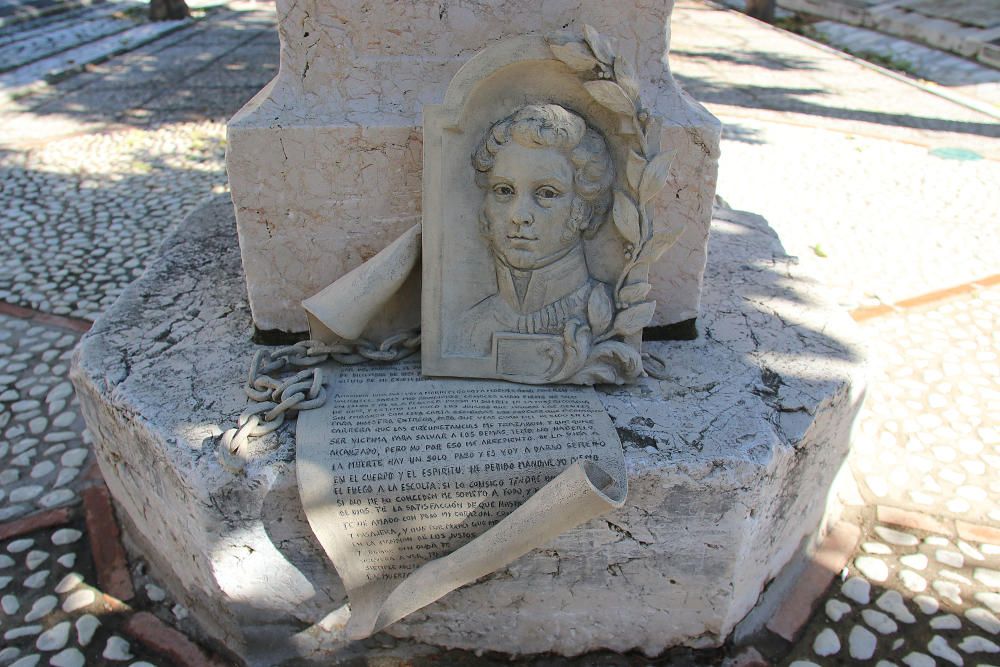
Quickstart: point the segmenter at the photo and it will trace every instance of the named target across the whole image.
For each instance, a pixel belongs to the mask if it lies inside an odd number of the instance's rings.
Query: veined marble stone
[[[459,4],[425,0],[380,4],[277,0],[281,54],[279,74],[229,121],[227,163],[253,320],[257,329],[304,332],[308,323],[299,303],[368,259],[421,219],[422,108],[442,101],[451,77],[479,50],[507,36],[548,34],[561,29],[580,34],[585,23],[618,41],[618,49],[633,61],[645,104],[665,121],[660,131],[659,145],[678,148],[671,185],[652,200],[655,217],[670,216],[671,227],[687,229],[678,242],[652,267],[650,298],[659,302],[651,326],[682,322],[697,316],[716,175],[721,124],[681,90],[672,77],[666,61],[672,0],[657,3],[547,0],[514,0]]]
[[[756,602],[761,591],[803,545],[821,534],[828,493],[849,448],[851,427],[864,395],[863,362],[856,325],[784,256],[776,237],[760,217],[726,210],[715,214],[699,339],[645,344],[643,348],[669,360],[664,381],[645,378],[626,388],[599,387],[598,395],[623,441],[630,492],[624,507],[573,529],[471,585],[464,586],[388,628],[388,633],[433,645],[481,650],[576,654],[600,648],[656,654],[673,645],[719,645]],[[346,607],[343,587],[309,527],[298,495],[292,431],[286,428],[252,442],[255,453],[243,477],[226,473],[216,457],[217,437],[248,404],[240,386],[255,347],[246,336],[252,323],[234,237],[236,224],[228,201],[221,196],[198,210],[171,235],[142,278],[129,287],[80,342],[72,374],[100,466],[131,537],[140,545],[160,578],[208,632],[252,665],[338,664],[368,648],[345,640]],[[400,641],[394,652],[420,651],[419,645]]]

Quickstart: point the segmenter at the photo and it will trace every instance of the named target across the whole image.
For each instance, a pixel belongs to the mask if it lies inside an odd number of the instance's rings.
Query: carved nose
[[[519,228],[522,226],[532,224],[534,220],[533,215],[526,204],[522,202],[515,206],[512,215],[512,223]]]

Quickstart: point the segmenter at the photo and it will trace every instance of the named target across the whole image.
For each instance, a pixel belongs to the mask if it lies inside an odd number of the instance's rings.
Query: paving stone
[[[960,666],[964,665],[964,660],[948,643],[944,638],[939,635],[935,635],[927,645],[928,651],[933,655],[943,659],[953,664]]]
[[[34,654],[30,654],[20,658],[11,664],[10,667],[35,667],[41,659],[41,656]]]
[[[866,609],[862,611],[862,617],[866,623],[881,634],[887,635],[897,632],[898,626],[895,621],[885,614],[879,611],[871,609]]]
[[[59,594],[63,594],[68,592],[80,585],[83,581],[83,577],[78,573],[73,572],[66,575],[63,578],[55,587],[54,591]]]
[[[816,654],[823,657],[833,655],[839,652],[841,647],[840,641],[835,632],[829,628],[825,628],[815,639],[813,645],[813,649]]]
[[[896,591],[890,590],[883,593],[876,601],[876,606],[892,615],[897,621],[908,624],[914,623],[916,619],[906,606],[901,595]]]
[[[864,542],[861,546],[866,553],[878,555],[891,555],[893,552],[891,548],[884,544],[876,542]]]
[[[906,566],[915,570],[925,570],[928,564],[928,557],[924,554],[918,553],[916,554],[910,554],[900,557],[899,561],[901,564]]]
[[[868,604],[870,600],[870,596],[871,586],[869,582],[861,577],[854,576],[849,578],[842,584],[841,589],[842,594],[849,599],[863,605]]]
[[[851,630],[848,639],[849,650],[851,657],[860,660],[866,660],[872,657],[877,646],[877,638],[871,631],[859,625],[855,625]]]
[[[18,638],[37,635],[41,633],[43,629],[40,624],[22,626],[8,630],[4,634],[4,639],[9,640],[18,639]]]
[[[995,613],[1000,613],[1000,594],[991,592],[980,591],[975,593],[973,597],[979,602],[987,606],[992,611]]]
[[[11,616],[17,613],[20,608],[20,604],[18,598],[14,595],[9,594],[3,596],[0,599],[0,608],[6,615]]]
[[[920,541],[914,536],[910,534],[890,528],[882,526],[877,526],[873,529],[880,536],[883,541],[899,546],[916,546]]]
[[[871,556],[860,556],[855,559],[855,565],[862,574],[871,581],[882,582],[886,580],[889,575],[889,571],[888,567],[884,561],[878,558]]]
[[[77,648],[70,648],[64,650],[52,657],[50,664],[54,667],[82,667],[87,663],[84,656]]]
[[[46,582],[50,572],[49,570],[41,570],[29,576],[23,580],[23,586],[27,588],[37,589],[43,587]]]
[[[962,568],[964,565],[964,558],[961,553],[953,551],[941,549],[938,549],[935,553],[935,558],[938,562],[953,568]]]
[[[80,646],[85,647],[89,645],[97,629],[101,624],[99,620],[94,616],[90,614],[86,614],[75,620],[75,626],[77,633],[77,640]]]
[[[966,636],[958,645],[958,648],[965,653],[996,653],[1000,652],[1000,646],[993,642],[987,639],[977,635]]]
[[[937,630],[955,630],[961,628],[961,622],[959,618],[953,614],[947,614],[930,619],[930,628]]]
[[[932,588],[943,598],[956,605],[962,605],[961,593],[961,589],[958,584],[949,581],[935,580],[932,584]]]
[[[988,633],[996,635],[1000,633],[1000,619],[990,611],[976,607],[965,610],[964,617]]]
[[[35,570],[40,565],[48,559],[49,555],[47,552],[38,550],[31,550],[25,558],[25,565],[30,570]]]
[[[1000,591],[1000,572],[986,568],[975,568],[973,577],[986,586],[996,591]]]
[[[91,589],[82,589],[74,592],[65,599],[62,606],[64,612],[71,613],[88,606],[96,600],[96,594]]]
[[[916,593],[926,591],[927,583],[924,577],[913,571],[904,569],[899,572],[898,576],[903,585],[909,590]]]
[[[902,662],[909,667],[935,667],[936,663],[935,660],[926,654],[919,652],[911,652],[902,658]]]
[[[825,612],[828,618],[835,623],[840,621],[843,616],[850,612],[851,608],[849,604],[839,600],[831,598],[825,604]]]
[[[58,605],[58,599],[54,596],[48,595],[42,597],[35,601],[29,613],[24,616],[24,621],[29,623],[40,620],[50,613]]]
[[[70,544],[79,540],[82,535],[82,532],[75,529],[68,528],[55,531],[52,535],[51,540],[53,544],[58,546]]]
[[[68,621],[62,621],[40,635],[36,642],[36,647],[42,651],[48,652],[61,650],[66,644],[69,638],[71,623]]]
[[[116,635],[112,635],[108,640],[104,649],[102,656],[107,659],[113,661],[125,661],[131,659],[133,656],[131,652],[129,642],[126,640]]]

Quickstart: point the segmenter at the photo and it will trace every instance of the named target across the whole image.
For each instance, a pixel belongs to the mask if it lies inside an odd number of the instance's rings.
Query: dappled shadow
[[[59,117],[82,122],[110,122],[141,126],[171,121],[210,120],[225,121],[278,73],[278,40],[273,14],[263,6],[252,13],[217,9],[200,21],[139,48],[100,64],[88,66],[85,71],[7,105],[4,112],[45,118]]]
[[[758,50],[702,51],[678,49],[671,49],[671,55],[696,59],[702,59],[717,63],[757,67],[774,71],[785,71],[789,70],[804,71],[812,71],[820,69],[813,59],[794,55]]]
[[[69,138],[54,145],[51,152],[43,148],[25,152],[10,150],[0,153],[0,206],[4,212],[0,227],[7,241],[0,248],[0,301],[57,315],[93,320],[135,279],[167,233],[214,188],[219,189],[225,184],[223,128],[202,124],[191,126],[175,126],[160,132],[120,132]]]
[[[908,114],[853,108],[843,108],[819,103],[818,99],[827,94],[823,89],[723,83],[674,73],[675,77],[690,94],[701,102],[737,106],[753,109],[765,109],[774,111],[799,113],[829,118],[859,121],[898,127],[976,135],[995,138],[1000,137],[1000,123],[959,121]]]
[[[762,134],[761,130],[744,126],[737,123],[728,122],[723,125],[722,134],[722,139],[732,141],[754,145],[762,145],[768,143],[760,138]]]

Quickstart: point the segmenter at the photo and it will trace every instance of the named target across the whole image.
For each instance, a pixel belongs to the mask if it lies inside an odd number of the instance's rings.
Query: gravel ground
[[[52,327],[34,326],[23,320],[0,316],[0,428],[3,434],[0,447],[0,521],[7,521],[41,509],[49,509],[79,501],[73,483],[79,476],[82,468],[92,457],[83,434],[83,422],[78,411],[78,403],[68,379],[69,362],[79,335]]]
[[[850,461],[867,504],[915,511],[925,515],[927,531],[876,522],[816,613],[798,643],[783,660],[795,667],[874,663],[881,667],[902,664],[914,667],[941,665],[995,665],[1000,657],[1000,544],[961,537],[952,527],[953,521],[1000,526],[1000,419],[1000,394],[996,324],[1000,319],[1000,287],[992,287],[975,295],[867,322],[863,328],[868,337],[873,364],[870,393]]]
[[[0,300],[49,313],[94,320],[143,269],[146,257],[157,248],[167,231],[205,196],[224,187],[224,125],[211,122],[174,124],[154,129],[129,129],[57,139],[37,148],[0,153],[0,180],[3,184],[1,229],[7,241],[0,249]]]

